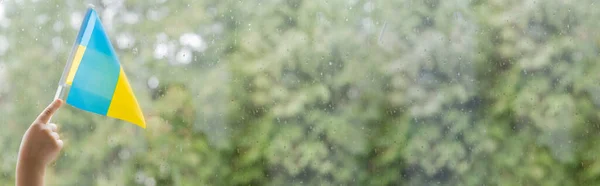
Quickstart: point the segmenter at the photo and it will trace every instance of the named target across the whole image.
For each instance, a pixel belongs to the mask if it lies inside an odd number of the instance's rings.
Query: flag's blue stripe
[[[112,99],[120,73],[120,65],[114,51],[98,17],[95,14],[91,16],[89,21],[94,21],[95,25],[90,35],[90,38],[75,76],[66,101],[70,104],[80,109],[103,115],[106,115]]]
[[[80,26],[79,32],[77,37],[76,40],[76,45],[78,45],[80,44],[85,31],[88,29],[84,29],[87,27],[89,19],[90,20],[91,13],[95,11],[94,10],[90,8],[91,9],[88,9],[81,25]]]
[[[96,21],[88,21],[88,23],[85,30],[81,40],[80,43],[80,45],[88,47],[87,46],[90,39],[95,26]],[[90,14],[90,18],[94,18],[98,16],[97,15],[95,11],[93,9]]]

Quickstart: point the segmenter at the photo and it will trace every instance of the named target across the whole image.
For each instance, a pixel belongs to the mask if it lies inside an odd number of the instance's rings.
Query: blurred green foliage
[[[472,185],[600,185],[600,134],[600,48],[599,3],[593,0],[461,0],[453,1],[431,0],[418,1],[408,0],[330,0],[326,1],[282,0],[243,1],[105,0],[85,2],[95,4],[111,37],[146,116],[148,128],[144,130],[123,122],[84,112],[68,106],[62,109],[54,119],[60,126],[66,144],[63,154],[49,172],[47,179],[53,185]],[[0,185],[14,184],[14,168],[21,136],[35,116],[52,98],[86,5],[78,1],[6,0],[0,8],[0,110]]]

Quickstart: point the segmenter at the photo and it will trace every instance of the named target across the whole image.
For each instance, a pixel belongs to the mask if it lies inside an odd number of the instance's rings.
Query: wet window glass
[[[77,37],[89,3],[94,5],[142,110],[147,126],[143,129],[127,122],[92,113],[67,105],[54,116],[65,144],[58,160],[49,167],[46,178],[49,185],[448,185],[596,185],[600,184],[600,89],[600,2],[593,0],[320,0],[188,0],[86,0],[2,0],[0,4],[0,160],[0,185],[13,185],[20,141],[29,124],[53,98]]]

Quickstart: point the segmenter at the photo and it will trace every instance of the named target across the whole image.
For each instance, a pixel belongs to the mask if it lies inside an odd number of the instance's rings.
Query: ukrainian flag
[[[65,99],[66,103],[82,110],[126,121],[137,125],[143,128],[147,127],[141,110],[121,65],[96,11],[90,6],[83,20],[69,60],[66,66],[59,84],[59,89],[56,96]]]

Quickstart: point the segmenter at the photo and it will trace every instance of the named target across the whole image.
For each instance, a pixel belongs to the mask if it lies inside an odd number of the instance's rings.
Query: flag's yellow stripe
[[[79,45],[77,49],[71,65],[71,67],[69,71],[67,76],[66,83],[68,85],[72,85],[72,83],[76,73],[79,66],[84,53],[85,53],[86,47],[81,45]]]
[[[147,127],[142,113],[140,108],[127,79],[122,67],[121,66],[119,77],[117,83],[107,114],[107,116],[119,119],[130,122],[143,128]]]

